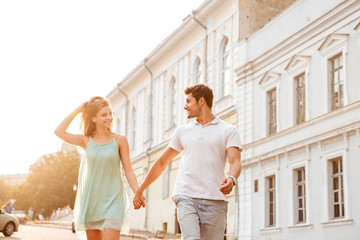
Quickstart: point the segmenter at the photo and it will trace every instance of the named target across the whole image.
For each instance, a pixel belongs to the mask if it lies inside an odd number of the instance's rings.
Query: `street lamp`
[[[77,189],[77,185],[75,185],[77,184],[73,185],[73,191],[75,191],[76,193]]]

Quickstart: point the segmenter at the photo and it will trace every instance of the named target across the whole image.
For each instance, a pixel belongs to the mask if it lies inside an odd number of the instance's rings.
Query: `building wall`
[[[215,96],[213,111],[218,116],[236,126],[239,130],[245,150],[242,154],[244,166],[238,187],[228,196],[229,204],[227,232],[229,239],[240,236],[256,236],[261,234],[257,225],[259,221],[259,199],[253,192],[253,180],[262,174],[263,161],[275,158],[273,153],[269,154],[275,146],[281,148],[289,139],[274,143],[265,135],[263,107],[264,100],[263,91],[258,83],[266,72],[274,68],[283,70],[292,55],[282,53],[280,43],[318,17],[320,10],[324,14],[337,5],[340,1],[333,1],[318,3],[326,6],[313,11],[308,18],[304,19],[301,9],[298,13],[296,8],[306,8],[301,4],[309,1],[295,1],[288,0],[267,2],[248,0],[233,0],[217,1],[206,1],[191,15],[185,18],[183,24],[170,35],[114,88],[108,95],[113,107],[118,131],[128,136],[131,148],[131,158],[137,177],[141,181],[149,168],[166,146],[176,127],[188,122],[183,108],[184,100],[183,90],[189,85],[193,84],[193,73],[195,58],[199,57],[201,61],[202,81],[213,88]],[[171,194],[175,181],[181,155],[172,161],[169,176],[165,171],[146,191],[147,201],[147,208],[136,211],[129,210],[128,224],[129,228],[154,231],[162,229],[167,222],[167,231],[172,233],[176,232],[175,206],[171,199]],[[229,40],[230,72],[229,92],[225,97],[220,94],[221,87],[219,79],[221,78],[220,57],[221,47],[225,38]],[[175,126],[169,125],[169,98],[169,85],[173,76],[176,80],[176,111]],[[286,12],[297,13],[298,20],[295,27],[287,22]],[[287,128],[287,119],[279,119],[281,131]],[[149,98],[152,102],[152,116],[148,117],[147,111]],[[162,197],[166,186],[170,189],[169,197]],[[149,125],[151,129],[150,139],[146,138]],[[131,133],[136,130],[134,147],[131,146],[134,137]],[[207,29],[201,27],[193,18],[200,21]],[[283,24],[290,27],[284,29],[278,28]],[[279,162],[282,156],[280,154],[274,162]],[[135,117],[132,116],[132,110],[135,106]],[[128,187],[129,197],[133,196]],[[226,173],[230,166],[226,165]],[[262,156],[260,162],[258,156]]]
[[[240,129],[246,142],[243,157],[243,171],[240,179],[240,215],[237,235],[239,239],[358,239],[360,235],[357,220],[360,216],[359,208],[355,204],[360,194],[353,188],[360,179],[356,173],[359,169],[360,97],[360,87],[358,79],[360,50],[359,39],[360,1],[315,1],[303,0],[296,2],[247,39],[239,43],[239,64],[235,69],[239,103],[237,110],[240,116]],[[330,98],[331,84],[328,60],[339,53],[343,53],[344,89],[343,106],[336,110],[332,110]],[[334,209],[333,203],[331,159],[342,157],[344,196],[344,216],[338,217],[331,216]],[[305,168],[306,210],[306,222],[297,223],[296,207],[297,203],[294,172],[301,167]],[[305,122],[296,125],[296,114],[294,78],[305,72]],[[276,133],[268,134],[268,114],[267,91],[276,88]],[[268,177],[275,175],[275,224],[269,227],[269,206]],[[254,192],[257,181],[258,191]]]

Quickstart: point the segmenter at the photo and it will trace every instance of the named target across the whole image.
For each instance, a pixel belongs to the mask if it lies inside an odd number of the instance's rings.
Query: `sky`
[[[1,0],[0,5],[0,166],[0,175],[7,174],[28,173],[29,166],[44,154],[53,153],[61,149],[62,140],[55,136],[54,131],[60,122],[79,105],[93,96],[105,96],[132,70],[181,24],[183,19],[202,4],[203,0],[105,0],[101,1],[83,0]],[[79,133],[79,117],[69,126],[69,132]]]

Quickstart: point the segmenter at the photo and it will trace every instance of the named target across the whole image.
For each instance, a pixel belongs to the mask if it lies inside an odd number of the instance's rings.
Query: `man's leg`
[[[174,198],[177,208],[177,214],[182,234],[182,239],[185,240],[193,240],[200,239],[200,224],[199,217],[196,205],[194,201],[190,198],[185,196],[175,196]]]
[[[200,223],[201,233],[201,239],[212,240],[224,240],[224,234],[226,226],[227,210],[227,202],[220,200],[202,200],[200,212],[200,219],[201,225]]]

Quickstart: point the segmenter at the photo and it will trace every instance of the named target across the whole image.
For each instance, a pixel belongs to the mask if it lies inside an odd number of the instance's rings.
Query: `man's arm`
[[[150,170],[147,174],[141,185],[138,188],[135,193],[135,195],[133,200],[134,208],[138,210],[141,206],[145,207],[145,198],[143,195],[143,191],[152,183],[158,178],[165,169],[169,162],[176,157],[179,153],[179,152],[168,146],[165,150],[159,157],[152,166]]]
[[[226,150],[227,152],[227,156],[229,160],[230,166],[229,175],[235,177],[236,179],[240,176],[241,170],[241,151],[243,150],[236,147],[231,147]],[[223,185],[220,189],[221,192],[226,195],[230,193],[232,189],[235,184],[232,178],[230,177],[226,177],[222,182],[221,184]]]

